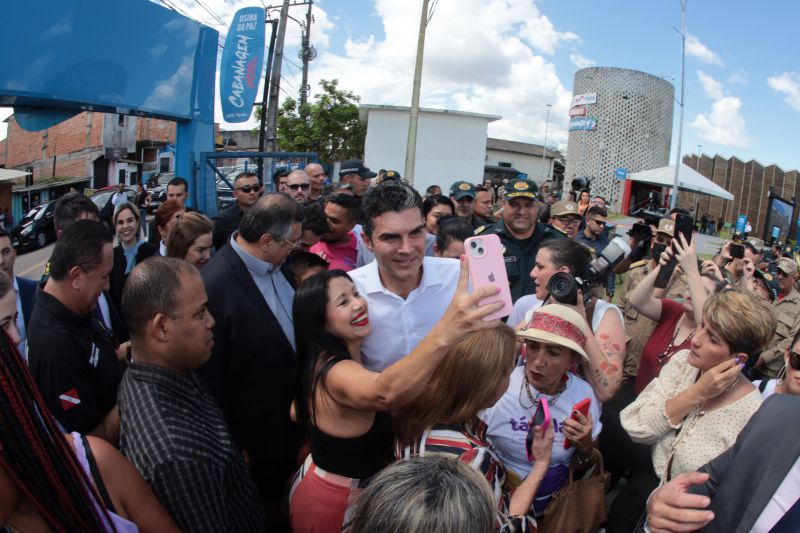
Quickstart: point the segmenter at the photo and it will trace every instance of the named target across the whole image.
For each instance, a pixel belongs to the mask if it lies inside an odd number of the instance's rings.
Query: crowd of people
[[[15,252],[8,234],[0,228],[0,496],[0,523],[7,531],[293,531],[298,532],[559,531],[550,520],[566,504],[600,518],[590,527],[609,531],[798,531],[800,516],[800,299],[797,264],[791,256],[772,258],[758,239],[725,244],[713,260],[698,260],[695,241],[676,231],[675,213],[642,230],[616,236],[603,198],[585,190],[566,197],[526,179],[431,186],[423,197],[394,170],[372,172],[360,159],[344,162],[334,185],[318,163],[276,174],[265,184],[249,171],[235,176],[232,205],[211,218],[187,205],[188,182],[175,177],[149,225],[145,200],[112,197],[111,233],[93,202],[74,192],[59,199],[54,214],[57,241],[40,283],[14,276]],[[493,285],[472,289],[465,240],[474,235],[499,237],[513,305],[509,317],[490,319],[502,306]],[[609,503],[566,488],[597,475],[608,476]],[[605,248],[624,240],[631,253],[601,267]],[[662,270],[676,267],[664,286]]]

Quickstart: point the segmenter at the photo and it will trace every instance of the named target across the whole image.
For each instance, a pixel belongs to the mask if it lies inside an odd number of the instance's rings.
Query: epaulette
[[[487,226],[485,225],[483,225],[474,230],[474,235],[478,235],[485,230]]]
[[[629,268],[630,269],[632,269],[640,267],[646,265],[648,261],[646,259],[642,259],[644,260],[641,260],[631,264]]]

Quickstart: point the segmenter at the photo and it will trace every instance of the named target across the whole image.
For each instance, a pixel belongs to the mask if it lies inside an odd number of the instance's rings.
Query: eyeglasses
[[[789,364],[793,370],[800,371],[800,353],[795,352],[790,350],[789,353]]]
[[[293,191],[301,190],[305,191],[309,189],[311,184],[307,183],[303,183],[301,184],[294,184],[288,185],[288,188]]]
[[[580,220],[580,218],[570,217],[554,217],[559,219],[562,223],[563,224],[568,225],[572,225],[579,224]]]
[[[304,243],[302,240],[302,236],[295,241],[291,241],[287,239],[282,239],[271,235],[275,241],[288,243],[291,247],[292,252],[296,250],[301,249]]]
[[[246,185],[238,188],[235,190],[239,190],[245,193],[257,192],[261,189],[261,185],[259,184],[256,184],[252,185]]]
[[[598,226],[602,226],[605,225],[605,221],[596,219],[589,219],[589,221],[590,221],[598,225]]]

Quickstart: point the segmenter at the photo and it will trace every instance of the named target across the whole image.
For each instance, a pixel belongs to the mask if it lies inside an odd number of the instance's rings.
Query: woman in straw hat
[[[571,307],[559,304],[544,305],[535,311],[526,327],[516,334],[523,342],[522,352],[526,365],[514,368],[507,389],[499,401],[479,415],[487,426],[487,436],[507,470],[509,486],[518,486],[532,469],[524,447],[530,419],[543,398],[548,402],[554,430],[551,458],[544,478],[537,492],[534,504],[535,516],[541,516],[553,493],[561,487],[567,479],[571,462],[575,462],[576,470],[585,470],[594,463],[595,441],[602,427],[599,421],[600,407],[599,402],[590,384],[573,373],[580,362],[588,359],[585,349],[588,326],[584,318]],[[574,405],[588,398],[590,402],[588,416],[574,410]],[[565,440],[570,440],[569,448],[565,447]]]

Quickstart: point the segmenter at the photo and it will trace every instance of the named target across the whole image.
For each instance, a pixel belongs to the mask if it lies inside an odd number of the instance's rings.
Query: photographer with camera
[[[528,323],[536,307],[549,298],[552,303],[556,302],[571,306],[582,316],[586,318],[593,335],[587,335],[586,348],[587,358],[581,361],[584,377],[591,385],[598,398],[602,401],[612,398],[620,384],[624,357],[625,334],[621,312],[616,306],[591,295],[589,287],[594,279],[588,275],[589,268],[603,258],[591,262],[591,255],[585,247],[569,239],[552,239],[541,243],[530,276],[535,286],[535,293],[518,301],[512,311],[511,317],[523,317],[520,322]],[[617,238],[613,243],[619,254],[625,253],[617,244]]]

